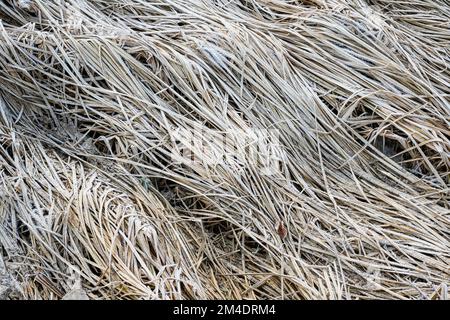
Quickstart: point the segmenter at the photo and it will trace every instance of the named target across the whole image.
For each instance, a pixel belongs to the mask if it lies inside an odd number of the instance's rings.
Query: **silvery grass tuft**
[[[448,1],[338,0],[283,1],[279,0],[153,0],[90,0],[4,0],[0,4],[0,298],[35,299],[447,299],[450,274],[450,8]]]

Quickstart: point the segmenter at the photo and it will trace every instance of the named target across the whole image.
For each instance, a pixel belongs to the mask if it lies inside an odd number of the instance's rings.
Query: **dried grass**
[[[7,0],[0,3],[0,279],[13,279],[18,297],[42,299],[61,299],[78,283],[91,299],[269,299],[447,299],[450,274],[450,124],[450,6],[446,0],[396,1],[340,0],[323,1],[209,0],[121,0],[19,1]],[[269,128],[280,131],[280,142],[286,155],[281,171],[269,177],[255,167],[244,164],[240,174],[226,163],[208,167],[171,162],[174,128],[195,128],[205,126],[219,132]]]

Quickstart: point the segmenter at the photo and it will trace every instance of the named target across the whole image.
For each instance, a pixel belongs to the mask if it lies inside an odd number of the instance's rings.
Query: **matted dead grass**
[[[444,0],[399,1],[339,0],[290,1],[270,0],[132,0],[86,1],[8,0],[0,2],[0,294],[1,298],[58,299],[70,296],[108,299],[447,299],[450,274],[450,165],[450,5]],[[190,130],[206,128],[218,133],[273,129],[279,133],[279,145],[284,155],[280,169],[270,174],[261,170],[262,163],[239,162],[204,165],[172,158],[177,146],[174,127]],[[194,149],[198,158],[211,156]],[[218,145],[216,135],[208,143]]]

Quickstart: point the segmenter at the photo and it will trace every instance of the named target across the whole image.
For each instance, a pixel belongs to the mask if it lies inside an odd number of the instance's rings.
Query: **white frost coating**
[[[69,30],[76,31],[74,30],[80,31],[83,23],[83,18],[82,13],[76,10],[72,12],[71,12],[68,14],[67,23]]]
[[[80,278],[78,278],[72,288],[67,294],[63,296],[62,300],[89,300],[89,298],[87,294],[82,287]]]
[[[218,47],[214,45],[208,44],[203,44],[199,46],[201,51],[213,62],[217,65],[218,65],[222,68],[226,69],[227,67],[227,61],[226,54],[225,50],[221,49]]]
[[[363,12],[367,18],[370,23],[376,28],[378,29],[382,29],[385,27],[386,23],[384,18],[377,12],[371,8],[369,7],[365,7],[364,9],[363,7]]]
[[[22,296],[22,290],[20,284],[12,276],[7,270],[6,266],[0,254],[0,300],[7,300],[13,297],[18,297]]]
[[[18,7],[21,9],[30,10],[32,5],[32,0],[18,0],[17,3]]]
[[[62,300],[89,300],[89,298],[82,286],[81,279],[81,275],[80,277],[81,271],[75,266],[71,265],[67,270],[70,275],[69,280],[68,278],[68,283],[71,288],[62,298]]]

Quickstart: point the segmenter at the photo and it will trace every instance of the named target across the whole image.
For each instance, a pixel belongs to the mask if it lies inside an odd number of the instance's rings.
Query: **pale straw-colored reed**
[[[450,276],[450,124],[450,3],[445,0],[324,0],[304,1],[260,0],[55,0],[0,1],[0,290],[6,298],[59,299],[76,289],[94,299],[447,299]],[[275,129],[284,155],[279,170],[265,174],[257,163],[239,162],[239,171],[226,160],[215,164],[174,161],[174,127],[193,131],[203,128],[219,133]],[[209,157],[197,149],[196,157]],[[218,144],[213,136],[208,143]]]

